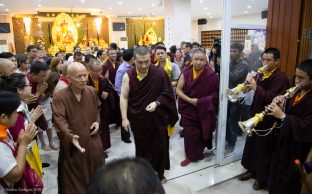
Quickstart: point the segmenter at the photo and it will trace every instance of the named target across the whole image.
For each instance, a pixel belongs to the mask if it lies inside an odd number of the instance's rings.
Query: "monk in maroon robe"
[[[285,100],[285,98],[281,96],[275,97],[274,102],[266,108],[271,112],[269,114],[274,116],[276,118],[281,120],[282,126],[278,135],[276,145],[273,153],[271,162],[269,192],[271,194],[300,194],[302,184],[301,177],[302,175],[298,167],[294,162],[295,160],[299,160],[302,165],[305,161],[312,145],[312,68],[312,59],[304,61],[297,66],[296,73],[295,83],[300,86],[301,89],[294,94],[292,98]]]
[[[251,89],[255,91],[253,102],[251,106],[251,116],[264,110],[267,105],[271,103],[274,97],[284,94],[289,87],[288,77],[282,72],[280,70],[277,65],[278,65],[280,56],[279,50],[275,48],[267,48],[262,55],[262,63],[268,67],[263,74],[258,74],[256,80],[251,77],[247,77],[248,84],[246,85],[247,89]],[[252,137],[247,137],[245,144],[243,155],[241,163],[248,170],[243,174],[238,179],[242,181],[247,180],[253,177],[256,179],[253,185],[253,190],[258,190],[266,186],[268,179],[270,159],[275,143],[278,130],[274,130],[266,136],[267,131],[259,132],[260,135],[266,135],[261,137],[253,132]],[[271,116],[265,116],[263,120],[257,125],[256,130],[265,130],[270,129],[277,120]]]
[[[165,71],[161,68],[157,68],[153,65],[150,64],[150,56],[148,48],[141,45],[134,50],[134,60],[137,67],[132,67],[123,77],[120,100],[120,105],[122,117],[122,125],[126,131],[131,128],[133,132],[136,150],[136,156],[144,158],[149,161],[161,180],[165,180],[164,175],[164,170],[170,168],[169,153],[169,140],[167,128],[169,125],[173,127],[178,119],[175,99],[169,78]]]
[[[70,83],[68,87],[59,91],[54,94],[53,102],[52,106],[54,122],[59,131],[57,134],[60,140],[60,150],[58,164],[58,188],[59,194],[84,194],[91,178],[98,167],[100,167],[104,161],[103,149],[100,137],[98,133],[100,118],[100,114],[98,110],[99,102],[97,95],[93,87],[86,86],[88,74],[84,66],[80,63],[75,62],[68,66],[68,74],[67,76]]]
[[[108,59],[104,65],[102,67],[102,74],[105,78],[109,79],[111,85],[114,87],[115,81],[116,73],[118,69],[119,65],[116,60],[117,58],[117,51],[113,49],[108,49],[107,54],[108,52]],[[109,119],[108,117],[109,124],[113,124],[114,123],[118,126],[120,126],[121,122],[121,115],[119,105],[119,101],[118,99],[119,97],[116,91],[115,91],[113,96],[108,99],[110,106],[110,110]]]
[[[217,74],[205,65],[207,60],[205,53],[200,49],[194,50],[192,59],[193,63],[192,66],[186,67],[179,78],[177,88],[177,94],[179,97],[179,112],[181,115],[181,121],[180,125],[184,128],[184,142],[186,159],[181,162],[181,166],[185,166],[194,161],[205,159],[203,153],[205,147],[212,148],[212,134],[215,128],[217,107],[218,107],[218,100],[219,80]]]
[[[94,87],[99,99],[101,102],[101,107],[100,114],[101,118],[100,127],[100,131],[99,131],[102,142],[103,148],[104,151],[111,147],[110,135],[108,121],[109,109],[109,105],[108,101],[109,97],[114,95],[114,91],[112,87],[110,85],[108,79],[100,75],[102,70],[102,66],[98,60],[91,60],[86,66],[89,72],[88,81],[87,80],[87,85]]]

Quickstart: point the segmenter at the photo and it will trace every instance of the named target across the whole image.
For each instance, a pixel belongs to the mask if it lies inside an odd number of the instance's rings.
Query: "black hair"
[[[28,59],[29,58],[25,55],[20,55],[17,60],[18,67],[21,67],[21,64],[25,63]]]
[[[78,51],[73,53],[75,54],[73,56],[74,58],[79,57],[81,56],[82,58],[83,54],[83,53]]]
[[[18,88],[23,89],[25,86],[26,88],[26,82],[25,75],[23,74],[18,73],[14,73],[10,75],[5,77],[2,77],[1,89],[15,93],[17,93],[17,90]]]
[[[28,45],[26,49],[27,50],[25,51],[29,53],[32,49],[36,49],[38,48],[34,45]]]
[[[176,45],[174,45],[169,48],[171,49],[169,49],[172,54],[176,54],[177,49]]]
[[[280,59],[280,53],[279,49],[271,47],[270,48],[266,48],[263,53],[264,55],[264,53],[268,54],[272,54],[274,59],[275,60]]]
[[[192,50],[193,46],[192,48],[192,43],[190,42],[186,42],[185,45],[185,47],[191,48]]]
[[[3,52],[1,53],[0,54],[0,58],[4,58],[8,59],[12,57],[14,57],[13,53],[9,52]]]
[[[81,47],[77,45],[77,46],[74,47],[74,51],[78,48],[79,48]]]
[[[55,55],[56,58],[58,54],[63,54],[61,52],[57,52]]]
[[[45,71],[49,70],[49,66],[45,63],[39,61],[35,61],[35,62],[31,64],[30,69],[30,74],[37,74],[41,72],[39,71]]]
[[[129,61],[133,58],[133,55],[134,49],[126,49],[123,53],[123,59],[128,62]]]
[[[310,79],[312,79],[312,59],[308,59],[303,61],[297,65],[297,68],[307,73]]]
[[[162,46],[163,45],[159,45],[155,47],[155,51],[158,49],[164,50],[166,52],[167,51],[166,47]]]
[[[74,56],[73,55],[72,53],[67,53],[66,52],[65,57],[66,62],[70,56]]]
[[[91,181],[87,189],[87,194],[145,194],[165,194],[164,188],[162,186],[158,178],[151,165],[145,160],[141,158],[125,158],[116,160],[115,160],[107,164],[103,165],[96,171],[94,176]]]
[[[8,116],[9,117],[16,111],[20,104],[21,103],[19,97],[15,94],[9,91],[0,90],[0,115],[4,114]]]
[[[244,48],[244,46],[240,43],[235,43],[231,44],[231,47],[229,48],[234,49],[236,49],[240,52],[242,52]]]
[[[97,58],[100,58],[104,51],[104,50],[101,49],[97,51]]]
[[[117,50],[118,47],[116,43],[110,43],[109,48],[110,49]]]
[[[91,54],[87,54],[86,56],[85,54],[85,63],[87,63],[91,60],[93,60],[97,58],[95,56]]]
[[[199,48],[202,46],[197,42],[193,42],[192,45],[192,47],[197,46]]]

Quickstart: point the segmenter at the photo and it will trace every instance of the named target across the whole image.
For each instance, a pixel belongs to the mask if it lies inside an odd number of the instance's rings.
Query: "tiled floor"
[[[238,179],[230,179],[245,171],[241,166],[239,161],[220,167],[215,164],[215,156],[213,152],[205,151],[205,159],[196,163],[192,163],[186,167],[182,167],[179,165],[180,161],[184,159],[184,147],[183,138],[180,138],[178,133],[176,133],[171,137],[170,144],[170,157],[171,167],[170,171],[166,171],[165,175],[168,181],[167,186],[165,183],[165,188],[170,186],[171,185],[182,185],[187,187],[194,193],[198,193],[203,194],[208,193],[213,194],[228,193],[239,194],[268,193],[263,191],[259,192],[254,192],[252,189],[252,181],[242,182],[236,180]],[[42,157],[42,161],[50,163],[51,166],[43,170],[45,174],[43,179],[45,187],[43,193],[46,194],[57,194],[57,169],[58,151],[53,151],[43,152],[41,149]],[[116,130],[114,126],[111,126],[111,140],[112,146],[108,151],[109,158],[105,161],[108,162],[114,159],[128,156],[130,157],[134,156],[134,143],[128,144],[121,142],[120,137],[120,131]],[[54,140],[57,141],[57,138],[54,134]],[[244,146],[241,142],[239,146]]]

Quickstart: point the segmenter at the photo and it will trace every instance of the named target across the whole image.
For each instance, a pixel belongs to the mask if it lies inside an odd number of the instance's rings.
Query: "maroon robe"
[[[121,124],[121,117],[119,101],[119,97],[116,91],[114,91],[114,95],[109,98],[110,109],[110,113],[108,116],[108,120],[109,124],[113,124],[114,123],[118,125],[116,126],[120,126]],[[110,60],[107,60],[105,64],[102,67],[102,74],[104,77],[107,71],[109,72],[109,79],[112,85],[112,87],[114,87],[115,81],[116,73],[118,69],[119,65],[116,60],[115,65],[115,69],[113,66]]]
[[[301,184],[300,180],[301,176],[300,172],[298,168],[294,163],[294,159],[299,159],[302,165],[305,161],[312,145],[312,90],[303,97],[301,101],[294,106],[292,104],[294,100],[296,95],[287,102],[286,111],[286,117],[282,124],[282,128],[281,128],[277,139],[277,143],[272,156],[270,180],[269,191],[270,194],[299,194],[301,190]]]
[[[54,123],[59,131],[57,134],[60,141],[60,149],[58,163],[58,190],[59,194],[85,194],[87,186],[95,171],[101,166],[104,161],[104,157],[102,145],[99,133],[92,136],[90,134],[94,130],[90,128],[93,122],[100,122],[100,116],[98,108],[99,104],[98,98],[94,88],[87,86],[82,90],[80,102],[78,101],[70,86],[59,91],[54,94],[52,106]],[[85,148],[85,152],[81,153],[71,142],[73,135],[78,135],[79,137],[78,141],[81,147]]]
[[[181,115],[181,125],[184,129],[184,141],[185,151],[186,157],[192,161],[202,159],[203,155],[203,151],[206,146],[212,149],[212,134],[215,129],[216,119],[216,114],[218,107],[218,102],[219,80],[217,74],[207,67],[205,67],[202,73],[194,80],[193,77],[193,66],[188,67],[182,72],[185,80],[185,84],[182,90],[184,94],[191,98],[198,98],[198,102],[195,106],[179,98],[178,104],[179,112]]]
[[[109,98],[115,93],[111,92],[114,90],[110,87],[110,85],[107,79],[101,76],[98,79],[99,86],[99,90],[97,92],[98,97],[101,102],[101,106],[100,115],[101,119],[100,126],[100,131],[99,131],[103,147],[103,150],[106,150],[111,147],[110,134],[108,121],[109,109],[109,101],[108,103]],[[94,84],[89,74],[87,85],[94,87]],[[105,99],[101,98],[102,92],[108,92],[108,97]]]
[[[134,137],[136,150],[136,156],[144,158],[150,162],[154,169],[158,174],[159,178],[163,178],[164,173],[164,169],[170,169],[169,150],[169,139],[167,129],[168,125],[174,126],[178,119],[175,99],[169,78],[163,68],[157,68],[153,65],[151,65],[147,75],[144,79],[140,81],[137,79],[137,75],[135,67],[132,67],[127,73],[129,76],[129,83],[130,89],[128,101],[128,117]],[[152,102],[157,100],[162,104],[153,112],[146,111],[146,107]]]
[[[276,137],[278,133],[279,129],[274,129],[269,135],[265,136],[259,136],[254,133],[253,132],[252,137],[247,137],[246,140],[242,159],[241,164],[249,171],[250,171],[256,175],[256,179],[259,180],[261,185],[266,185],[268,180],[269,168],[272,151],[275,145]],[[253,102],[251,106],[251,115],[254,116],[255,114],[265,110],[265,106],[270,104],[274,98],[279,95],[283,95],[289,87],[289,83],[287,77],[279,68],[274,71],[270,77],[263,80],[261,79],[263,75],[258,73],[259,76],[257,80],[257,87],[254,95]],[[271,128],[278,119],[277,119],[272,116],[265,116],[263,120],[257,125],[256,130],[265,130]],[[266,131],[264,132],[260,132],[260,134],[264,134],[268,132]]]

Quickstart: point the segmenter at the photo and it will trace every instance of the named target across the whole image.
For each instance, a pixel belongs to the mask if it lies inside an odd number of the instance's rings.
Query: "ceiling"
[[[164,16],[165,12],[166,0],[0,0],[0,14],[34,14],[38,11],[43,12],[71,12],[75,13],[82,12],[90,13],[93,15],[104,15],[110,17],[124,16],[129,17]],[[222,0],[191,0],[191,11],[193,19],[204,18],[212,19],[221,17],[222,13]],[[268,8],[268,0],[232,0],[232,15],[240,15],[258,13]]]

